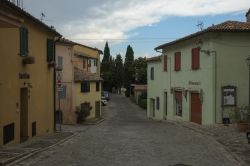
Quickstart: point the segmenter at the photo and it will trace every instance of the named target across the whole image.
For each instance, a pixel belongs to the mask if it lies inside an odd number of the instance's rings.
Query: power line
[[[153,41],[158,40],[156,41],[175,40],[179,38],[128,38],[130,39],[122,38],[115,38],[117,39],[113,38],[75,38],[65,37],[68,38],[71,40],[81,40],[96,41],[101,40],[116,41]]]

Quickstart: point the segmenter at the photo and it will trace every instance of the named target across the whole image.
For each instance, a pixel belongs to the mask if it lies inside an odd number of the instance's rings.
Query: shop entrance
[[[191,122],[192,122],[200,124],[202,123],[202,108],[201,101],[199,95],[199,93],[191,93]]]

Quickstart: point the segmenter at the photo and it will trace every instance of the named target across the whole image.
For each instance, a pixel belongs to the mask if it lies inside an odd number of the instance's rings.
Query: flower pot
[[[245,122],[239,122],[238,124],[237,122],[237,127],[240,132],[246,132],[248,130],[248,126],[249,124]]]
[[[22,62],[24,65],[29,64],[34,64],[35,62],[35,58],[30,56],[26,56],[28,57],[23,58]]]

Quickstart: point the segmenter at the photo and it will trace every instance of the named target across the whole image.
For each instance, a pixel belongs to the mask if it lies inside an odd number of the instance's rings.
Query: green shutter
[[[24,57],[28,55],[28,29],[27,29],[23,27],[21,27],[20,30],[20,56]]]
[[[52,62],[54,59],[54,41],[50,39],[47,39],[47,62]]]

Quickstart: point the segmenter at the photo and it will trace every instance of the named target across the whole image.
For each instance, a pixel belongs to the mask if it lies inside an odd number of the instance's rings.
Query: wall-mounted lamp
[[[211,53],[211,51],[207,50],[200,50],[200,52],[207,54],[209,57]]]

